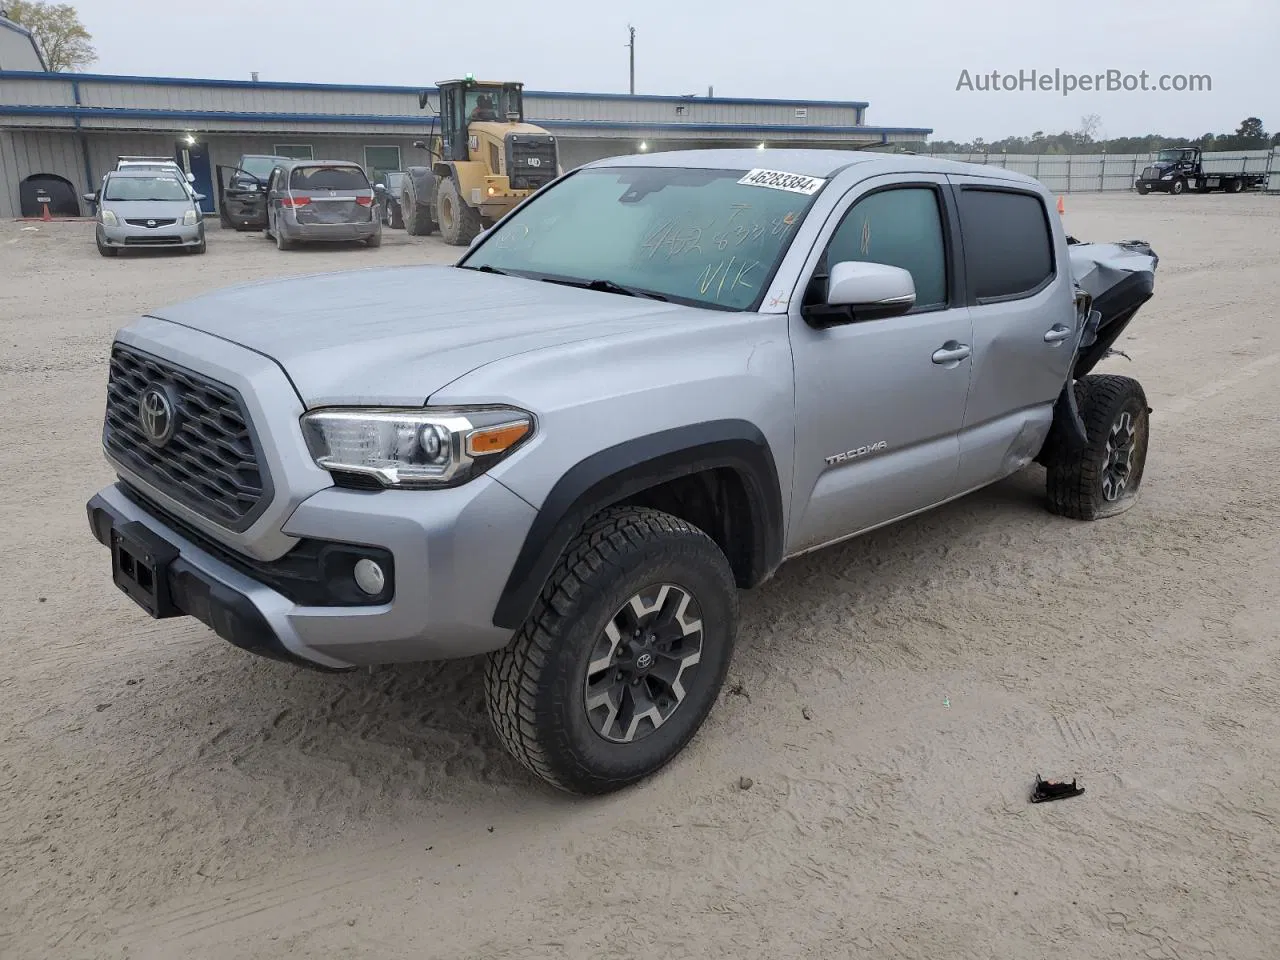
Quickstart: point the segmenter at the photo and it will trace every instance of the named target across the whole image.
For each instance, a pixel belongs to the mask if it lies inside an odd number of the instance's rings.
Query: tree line
[[[1037,131],[1030,136],[1011,136],[990,143],[979,137],[967,142],[932,140],[927,143],[903,144],[902,148],[921,153],[965,153],[1054,155],[1107,153],[1114,154],[1144,154],[1175,147],[1199,147],[1206,152],[1222,152],[1258,150],[1280,145],[1280,133],[1271,134],[1266,131],[1262,119],[1251,116],[1243,120],[1234,133],[1206,133],[1197,138],[1171,137],[1158,134],[1100,139],[1095,138],[1101,121],[1095,114],[1082,118],[1080,129],[1053,134]]]

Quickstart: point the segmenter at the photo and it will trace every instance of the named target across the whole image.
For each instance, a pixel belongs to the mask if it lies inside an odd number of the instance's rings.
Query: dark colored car
[[[269,177],[278,164],[287,162],[288,158],[271,155],[241,155],[235,167],[218,167],[220,221],[223,228],[245,231],[262,230],[267,227],[266,188]]]
[[[394,229],[404,229],[402,197],[407,175],[404,171],[387,171],[378,173],[374,180],[375,186],[380,185],[385,188],[381,200],[381,218],[384,226]]]
[[[350,161],[287,160],[277,165],[271,174],[267,187],[267,234],[275,239],[279,250],[288,249],[298,242],[359,240],[371,247],[380,246],[382,229],[378,199],[386,188],[371,184],[362,167]]]

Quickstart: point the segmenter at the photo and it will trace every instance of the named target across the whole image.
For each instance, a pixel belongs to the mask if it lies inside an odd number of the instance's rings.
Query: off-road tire
[[[564,791],[588,795],[608,793],[644,779],[673,759],[694,736],[713,707],[728,669],[737,632],[738,598],[734,577],[723,553],[704,532],[677,517],[649,508],[608,508],[590,520],[565,551],[524,624],[507,647],[489,656],[485,672],[486,700],[491,721],[504,746],[535,775]],[[679,704],[655,730],[630,742],[614,742],[596,730],[585,706],[588,666],[599,639],[633,596],[660,584],[670,584],[692,596],[699,608],[701,657]]]
[[[1046,476],[1048,507],[1052,513],[1077,520],[1090,521],[1116,515],[1132,508],[1139,496],[1149,441],[1149,406],[1141,384],[1132,378],[1112,375],[1089,375],[1075,383],[1076,399],[1088,439],[1084,448],[1075,453],[1061,452],[1050,460]],[[1126,471],[1113,463],[1117,451],[1124,449],[1125,422],[1132,433],[1132,447]],[[1116,490],[1117,472],[1125,475],[1121,489]]]
[[[1143,183],[1139,183],[1136,188],[1138,194],[1143,196],[1148,195],[1151,191],[1150,185]]]
[[[456,246],[467,246],[482,229],[481,216],[478,210],[464,203],[457,184],[450,176],[439,180],[436,208],[439,227],[442,239],[448,244]]]
[[[402,205],[402,220],[407,233],[414,236],[428,236],[434,232],[436,225],[431,219],[429,207],[417,198],[416,189],[412,188],[404,194]]]
[[[1181,178],[1176,178],[1171,184],[1169,190],[1170,193],[1175,196],[1183,194],[1187,188],[1187,183],[1185,179]]]

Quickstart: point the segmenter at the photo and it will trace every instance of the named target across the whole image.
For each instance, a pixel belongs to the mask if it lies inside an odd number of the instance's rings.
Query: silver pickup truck
[[[1132,506],[1143,477],[1150,409],[1137,381],[1089,374],[1152,291],[1157,258],[1144,243],[1088,244],[1068,238],[1043,186],[1014,172],[911,157],[827,151],[716,150],[607,159],[573,171],[536,193],[476,241],[456,265],[347,272],[249,284],[155,311],[120,331],[111,351],[103,446],[118,479],[88,502],[91,531],[110,551],[113,581],[153,617],[193,616],[244,650],[320,669],[486,655],[487,703],[499,738],[534,774],[567,791],[601,794],[645,778],[679,753],[704,721],[722,688],[738,628],[738,591],[766,581],[783,561],[963,496],[1038,461],[1045,469],[1049,510],[1088,521]]]

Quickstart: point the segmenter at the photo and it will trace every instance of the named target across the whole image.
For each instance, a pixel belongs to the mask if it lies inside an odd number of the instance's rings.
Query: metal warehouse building
[[[61,195],[75,197],[93,190],[120,155],[174,156],[194,176],[208,212],[214,212],[216,167],[233,165],[242,153],[268,153],[305,158],[355,160],[372,172],[425,162],[425,153],[411,144],[428,133],[432,115],[419,106],[420,88],[113,76],[0,69],[0,217],[20,216],[22,183],[62,184]],[[525,91],[527,119],[545,127],[558,138],[562,165],[567,169],[598,158],[637,151],[758,143],[850,148],[926,139],[930,129],[866,126],[864,102],[794,101]]]

